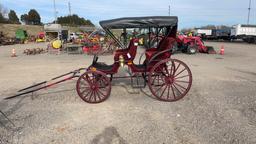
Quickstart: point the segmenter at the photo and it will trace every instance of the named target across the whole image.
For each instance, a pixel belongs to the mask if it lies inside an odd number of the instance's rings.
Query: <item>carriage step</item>
[[[146,86],[146,82],[142,75],[140,74],[133,74],[135,75],[131,76],[131,84],[132,88],[145,88]]]

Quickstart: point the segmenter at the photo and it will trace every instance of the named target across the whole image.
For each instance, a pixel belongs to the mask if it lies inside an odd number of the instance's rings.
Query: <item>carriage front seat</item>
[[[115,62],[111,65],[106,64],[103,62],[97,62],[93,63],[90,67],[94,67],[100,71],[104,72],[105,73],[111,74],[116,72],[119,65],[119,64],[116,63],[116,61],[119,61],[119,56],[122,55],[126,61],[131,60],[133,61],[136,55],[136,53],[138,45],[138,39],[134,38],[132,40],[131,38],[128,48],[124,49],[120,49],[115,51],[115,55],[114,58]]]
[[[124,49],[119,49],[115,51],[115,53],[114,60],[117,61],[119,60],[119,56],[122,55],[126,61],[129,60],[129,61],[133,61],[135,58],[137,51],[137,49],[139,41],[137,38],[132,38],[130,41],[128,48]]]

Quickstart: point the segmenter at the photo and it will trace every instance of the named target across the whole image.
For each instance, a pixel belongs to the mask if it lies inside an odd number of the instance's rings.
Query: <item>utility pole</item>
[[[247,24],[251,23],[250,22],[250,17],[251,5],[251,0],[249,0],[249,2],[248,15]]]
[[[55,0],[53,0],[54,6],[54,13],[55,21],[55,25],[57,22],[57,18],[56,5]]]
[[[71,14],[72,16],[71,9],[71,4],[69,0],[68,4],[69,12],[70,25],[71,27],[72,21]]]
[[[71,10],[71,4],[69,0],[68,4],[69,10],[69,15],[71,16],[72,15]]]
[[[168,8],[168,14],[170,17],[170,6],[171,0],[170,1]]]
[[[170,6],[169,4],[169,9],[168,14],[170,17]]]

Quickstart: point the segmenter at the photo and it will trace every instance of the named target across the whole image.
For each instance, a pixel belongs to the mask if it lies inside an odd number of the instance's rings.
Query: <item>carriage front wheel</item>
[[[76,87],[77,93],[80,97],[80,98],[86,102],[91,103],[98,103],[102,102],[108,98],[110,94],[111,90],[111,84],[109,78],[104,73],[99,71],[95,71],[89,70],[80,76],[77,82]]]
[[[183,62],[179,60],[175,59],[167,59],[157,62],[150,71],[148,79],[148,84],[149,88],[154,96],[160,100],[165,101],[171,102],[172,101],[176,101],[182,98],[187,94],[191,87],[192,83],[192,74],[188,66]]]

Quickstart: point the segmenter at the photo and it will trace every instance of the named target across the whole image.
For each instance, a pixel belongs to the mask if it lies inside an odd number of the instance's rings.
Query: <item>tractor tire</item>
[[[195,54],[197,52],[198,48],[197,46],[192,46],[190,44],[187,48],[187,53],[190,54]]]

